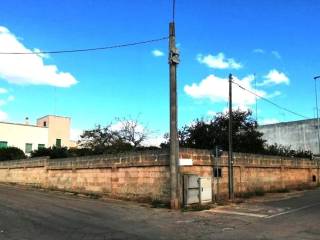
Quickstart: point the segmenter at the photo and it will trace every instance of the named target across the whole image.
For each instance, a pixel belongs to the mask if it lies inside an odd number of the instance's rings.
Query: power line
[[[56,54],[67,53],[84,52],[95,51],[112,49],[116,48],[120,48],[133,46],[147,44],[161,41],[166,40],[170,37],[160,37],[162,38],[153,39],[144,41],[134,42],[122,44],[113,45],[109,46],[97,47],[93,48],[75,49],[62,50],[48,51],[27,52],[0,52],[1,55],[27,55],[36,54],[34,55],[41,54]]]
[[[279,104],[275,103],[268,99],[259,95],[252,91],[248,89],[247,89],[239,84],[233,81],[231,82],[233,83],[239,87],[240,88],[248,92],[265,101],[283,110],[300,117],[307,119],[308,119],[310,118],[303,115],[293,111],[285,107],[280,106]]]

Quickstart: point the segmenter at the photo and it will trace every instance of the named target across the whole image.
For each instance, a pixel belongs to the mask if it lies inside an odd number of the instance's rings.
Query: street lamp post
[[[316,102],[316,106],[317,122],[317,128],[318,144],[318,154],[320,154],[320,140],[319,119],[318,104],[317,88],[317,81],[315,80],[320,79],[320,76],[316,76],[315,78],[314,76],[315,84],[315,90]]]

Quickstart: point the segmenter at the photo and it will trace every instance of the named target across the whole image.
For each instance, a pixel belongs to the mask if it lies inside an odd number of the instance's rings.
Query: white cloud
[[[53,65],[46,65],[44,62],[44,56],[40,54],[15,55],[1,54],[0,57],[0,77],[10,83],[24,85],[28,84],[37,85],[49,85],[59,87],[69,87],[77,83],[77,81],[70,73],[66,72],[62,72],[58,70],[57,66]],[[0,25],[0,52],[31,52],[33,51],[24,46],[22,42],[6,28]]]
[[[278,71],[279,70],[273,69],[271,70],[270,70],[268,74],[264,76],[264,78],[265,80],[261,83],[257,85],[261,86],[273,84],[284,84],[289,85],[290,81],[288,77],[283,73]]]
[[[163,136],[165,134],[160,135],[152,133],[141,124],[138,123],[135,129],[135,131],[139,134],[146,133],[147,137],[141,144],[143,146],[157,146],[159,147],[161,143],[163,143],[165,140]],[[118,131],[124,128],[124,123],[120,121],[117,122],[111,125],[111,130]],[[135,124],[134,120],[127,120],[130,122],[134,125]]]
[[[151,136],[142,142],[142,145],[145,146],[154,146],[159,147],[161,143],[165,142],[165,138],[162,136],[164,135],[163,133],[160,137],[160,135],[158,136],[154,136],[156,135]]]
[[[190,96],[196,99],[209,99],[213,102],[228,102],[228,96],[229,92],[228,85],[228,78],[220,78],[214,75],[210,75],[198,83],[194,83],[191,85],[186,85],[183,90]],[[255,104],[256,100],[255,96],[241,89],[237,86],[233,84],[233,102],[235,107],[242,109],[247,109],[249,105]],[[264,91],[253,89],[252,83],[254,79],[254,75],[250,75],[240,79],[234,77],[233,81],[239,84],[245,88],[261,96],[266,96],[266,93]]]
[[[0,88],[0,94],[4,94],[8,92],[8,90],[4,88]]]
[[[268,98],[273,98],[281,95],[281,92],[277,90],[272,93],[267,95]]]
[[[207,116],[208,114],[211,118],[212,117],[216,116],[217,112],[215,111],[210,110],[207,112]]]
[[[247,105],[233,105],[232,108],[233,111],[239,110],[242,111],[248,111],[253,109],[251,108]],[[221,112],[225,114],[229,113],[229,107],[224,107]]]
[[[0,110],[0,121],[6,121],[8,118],[8,114],[7,113]]]
[[[272,51],[271,53],[275,58],[280,59],[281,59],[281,54],[280,56],[279,52],[275,51]]]
[[[12,95],[9,96],[5,99],[0,99],[0,106],[3,106],[7,104],[7,103],[15,100],[15,97]]]
[[[205,56],[204,56],[200,54],[197,57],[198,62],[199,62],[206,65],[211,68],[218,69],[238,69],[242,68],[242,64],[237,62],[232,58],[226,58],[224,54],[224,53],[221,52],[216,55],[216,56],[209,54]]]
[[[12,95],[10,95],[9,97],[8,95],[7,101],[14,101],[15,99],[16,98]]]
[[[82,135],[83,131],[84,130],[71,128],[70,133],[70,140],[76,141],[80,140],[80,135]]]
[[[161,51],[157,49],[156,49],[152,51],[153,56],[157,57],[161,57],[164,56],[164,53]]]
[[[278,123],[279,121],[280,120],[273,118],[269,118],[271,119],[263,119],[260,123],[260,125],[265,125]]]
[[[256,49],[255,50],[254,48],[253,53],[257,53],[264,54],[265,52],[265,50],[258,48]]]
[[[119,121],[111,125],[110,129],[114,131],[118,131],[122,129],[125,125],[125,123],[121,121]],[[141,133],[143,133],[145,130],[144,126],[140,124],[137,124],[136,128],[135,127],[136,132]],[[134,120],[128,120],[128,124],[129,122],[130,124],[135,125],[136,123],[135,124]]]

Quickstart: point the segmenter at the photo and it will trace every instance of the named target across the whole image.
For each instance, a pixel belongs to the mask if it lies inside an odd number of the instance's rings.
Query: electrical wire
[[[265,101],[279,108],[280,109],[281,109],[297,116],[307,119],[308,119],[310,118],[303,115],[293,111],[285,107],[280,106],[279,104],[275,103],[268,99],[259,95],[252,91],[248,89],[247,89],[239,84],[233,81],[231,82],[236,85],[243,90],[247,91],[248,92]]]
[[[160,37],[162,38],[153,39],[144,41],[134,42],[122,44],[113,45],[109,46],[97,47],[93,48],[75,49],[63,50],[47,51],[27,52],[0,52],[0,55],[27,55],[36,54],[34,55],[41,54],[57,54],[66,53],[85,52],[94,51],[107,50],[111,49],[127,47],[140,45],[147,44],[161,41],[166,40],[170,37]]]

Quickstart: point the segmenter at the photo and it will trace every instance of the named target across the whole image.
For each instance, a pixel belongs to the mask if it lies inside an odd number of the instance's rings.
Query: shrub
[[[271,155],[275,155],[279,156],[290,157],[307,158],[312,159],[313,155],[311,151],[297,150],[293,150],[292,151],[291,146],[286,146],[279,144],[275,144],[277,143],[270,145],[265,144],[264,147],[262,154]]]
[[[14,147],[8,147],[6,148],[1,148],[0,151],[0,161],[13,160],[22,159],[26,158],[25,154],[24,153],[21,149]]]
[[[46,148],[41,148],[37,150],[31,152],[31,157],[35,157],[48,156],[52,159],[59,158],[67,158],[69,155],[67,147],[55,147],[56,146],[52,147]]]
[[[279,188],[281,189],[276,189],[269,192],[278,193],[288,193],[291,191],[287,188]]]
[[[95,151],[89,148],[70,148],[68,151],[69,158],[70,157],[87,156],[91,155],[102,154],[100,153]]]
[[[264,196],[265,194],[265,193],[264,189],[260,188],[256,188],[254,192],[255,196]]]
[[[49,156],[51,155],[52,149],[50,148],[40,148],[37,150],[35,150],[31,152],[31,157],[36,157]]]
[[[57,147],[41,148],[32,152],[31,153],[31,157],[38,157],[47,156],[51,158],[51,159],[58,158],[76,157],[85,156],[104,154],[114,154],[131,152],[138,151],[158,150],[161,148],[153,147],[154,146],[148,147],[138,147],[134,149],[133,148],[130,144],[125,143],[121,143],[113,146],[98,148],[90,149],[92,148],[75,148]]]
[[[249,198],[257,196],[264,196],[265,194],[265,190],[262,188],[258,187],[256,188],[255,188],[249,191],[238,193],[236,195],[237,197],[244,198]]]

